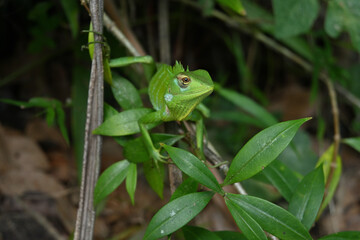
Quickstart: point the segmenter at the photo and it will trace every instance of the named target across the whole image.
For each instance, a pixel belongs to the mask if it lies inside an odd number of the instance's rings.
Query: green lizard
[[[141,117],[138,121],[139,129],[143,136],[143,141],[150,156],[154,159],[156,166],[158,161],[165,162],[166,157],[160,154],[160,149],[155,148],[145,124],[172,121],[180,121],[191,118],[190,115],[196,106],[204,116],[208,115],[206,107],[202,106],[200,103],[205,97],[211,94],[214,88],[213,82],[208,72],[204,70],[197,70],[193,71],[185,70],[178,61],[174,66],[163,64],[159,65],[158,69],[151,79],[148,90],[150,100],[155,110]],[[136,63],[143,63],[151,73],[155,65],[151,56],[125,57],[109,60],[109,53],[104,55],[104,78],[111,86],[112,80],[110,68],[127,66]],[[202,150],[202,131],[203,125],[202,118],[196,118],[197,122],[200,126],[201,130],[197,132],[197,144],[198,149]],[[94,33],[90,25],[89,34],[89,50],[91,58],[93,54]],[[104,133],[100,130],[98,133],[95,129],[95,133],[112,136],[111,132]],[[124,135],[135,133],[135,131],[125,131]]]
[[[197,70],[193,71],[185,70],[180,63],[177,62],[173,67],[168,65],[163,64],[158,70],[152,78],[150,82],[148,91],[151,102],[155,111],[143,116],[138,122],[141,132],[143,136],[145,145],[150,156],[155,162],[156,165],[158,161],[163,161],[167,158],[160,154],[160,150],[155,148],[153,144],[148,131],[144,125],[161,121],[181,121],[189,117],[190,113],[195,109],[204,98],[212,93],[214,86],[213,82],[208,72],[204,70]]]

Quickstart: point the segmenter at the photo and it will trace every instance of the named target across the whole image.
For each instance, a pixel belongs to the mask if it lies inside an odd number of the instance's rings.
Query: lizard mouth
[[[186,93],[183,93],[184,95],[194,97],[198,97],[203,95],[206,96],[210,95],[213,91],[214,87],[213,86],[211,87],[209,86],[199,91],[194,91],[192,92],[190,91]]]

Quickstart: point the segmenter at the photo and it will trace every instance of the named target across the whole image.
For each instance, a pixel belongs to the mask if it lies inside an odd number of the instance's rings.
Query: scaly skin
[[[160,149],[156,149],[153,144],[148,131],[145,126],[145,124],[163,121],[180,121],[184,120],[205,97],[211,94],[214,87],[213,82],[207,71],[203,70],[197,70],[193,71],[185,70],[180,63],[176,62],[174,67],[167,65],[162,65],[150,81],[149,90],[149,95],[153,106],[156,111],[148,114],[141,118],[138,123],[142,134],[145,145],[149,153],[150,157],[154,159],[156,165],[158,161],[163,162],[167,159],[160,154]]]

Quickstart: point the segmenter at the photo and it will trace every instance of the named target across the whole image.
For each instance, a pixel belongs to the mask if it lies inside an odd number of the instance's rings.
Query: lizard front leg
[[[151,123],[153,123],[161,121],[160,112],[156,111],[158,112],[153,112],[148,114],[141,118],[138,122],[140,130],[142,134],[143,141],[150,157],[154,160],[156,166],[158,166],[158,162],[168,163],[167,162],[168,157],[161,155],[160,150],[162,149],[159,149],[155,148],[149,133],[145,125]]]

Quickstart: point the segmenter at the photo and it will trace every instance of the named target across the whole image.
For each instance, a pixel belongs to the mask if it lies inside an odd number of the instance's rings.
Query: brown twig
[[[91,240],[93,236],[95,213],[93,201],[94,188],[99,174],[100,160],[102,139],[100,135],[93,135],[92,131],[102,123],[103,119],[103,71],[102,40],[102,36],[101,35],[103,28],[103,0],[92,0],[90,3],[91,18],[94,31],[100,34],[95,34],[94,53],[92,64],[89,86],[87,109],[85,131],[85,135],[83,159],[82,178],[80,192],[80,197],[74,236],[74,240]]]
[[[143,48],[139,42],[135,35],[129,26],[126,15],[124,14],[119,15],[119,13],[115,4],[113,0],[105,0],[104,4],[105,10],[108,14],[108,18],[112,20],[117,27],[131,44],[131,46],[135,49],[139,56],[147,55],[146,54]],[[107,25],[105,21],[104,20],[105,27]],[[121,11],[125,13],[125,10]]]
[[[160,62],[165,63],[171,65],[170,45],[169,22],[168,4],[168,0],[158,0],[158,18],[159,16],[158,23],[159,32],[160,54]],[[182,182],[182,173],[180,169],[176,165],[172,164],[168,164],[169,177],[170,189],[171,193],[174,193],[177,188]],[[165,128],[166,132],[171,133],[176,133],[178,126],[174,123],[165,123]]]
[[[123,33],[109,17],[107,14],[104,14],[104,25],[108,30],[109,31],[123,44],[130,53],[131,55],[136,56],[141,56],[141,53],[137,51],[137,50],[133,45],[126,37]]]
[[[159,29],[159,33],[160,53],[160,61],[164,63],[169,64],[171,63],[170,46],[169,22],[168,4],[168,0],[158,0],[158,5],[159,22],[158,20],[159,26],[158,24]]]

